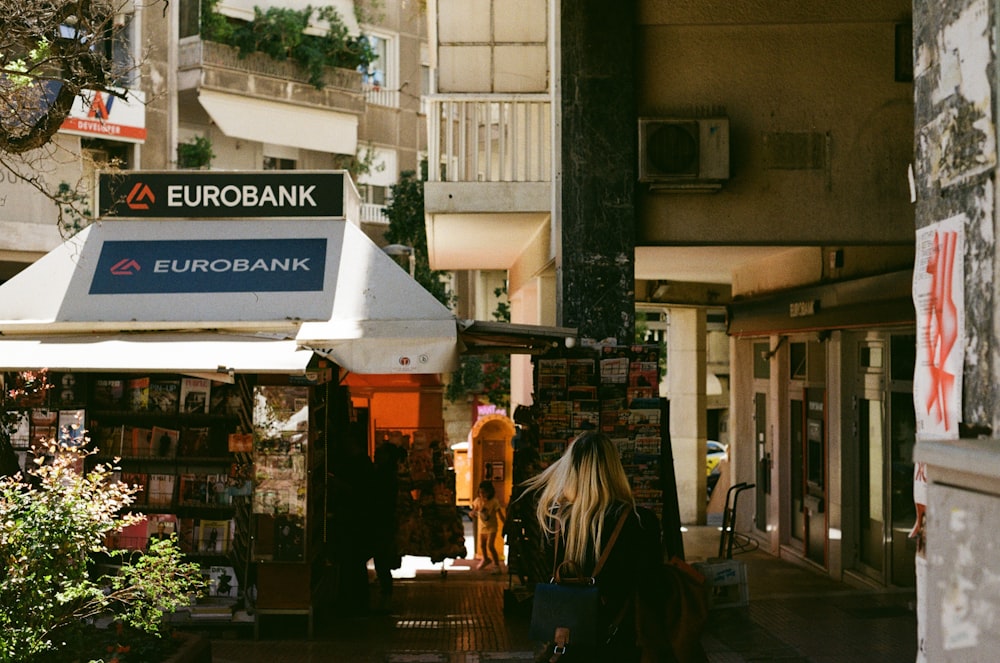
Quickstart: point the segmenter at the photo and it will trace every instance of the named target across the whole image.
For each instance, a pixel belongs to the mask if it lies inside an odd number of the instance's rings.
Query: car
[[[706,475],[710,476],[722,460],[728,457],[728,446],[714,440],[707,440],[706,454],[707,462],[706,469],[707,467]]]
[[[714,440],[707,440],[706,456],[707,478],[706,484],[707,498],[710,499],[715,487],[719,480],[721,474],[720,463],[723,459],[728,457],[728,446]]]

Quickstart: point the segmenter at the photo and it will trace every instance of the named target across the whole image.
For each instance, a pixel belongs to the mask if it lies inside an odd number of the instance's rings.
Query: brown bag
[[[699,663],[706,660],[700,641],[707,622],[709,609],[708,594],[704,577],[695,569],[677,557],[659,567],[650,582],[651,591],[645,591],[638,596],[636,607],[637,640],[643,652],[643,661],[659,661],[663,652],[671,652],[679,663]]]

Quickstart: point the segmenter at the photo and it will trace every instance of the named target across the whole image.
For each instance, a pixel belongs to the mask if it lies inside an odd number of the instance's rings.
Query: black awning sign
[[[344,172],[272,171],[233,172],[219,171],[164,171],[158,172],[129,171],[118,173],[100,173],[98,208],[100,217],[151,218],[226,218],[305,217],[344,218]]]

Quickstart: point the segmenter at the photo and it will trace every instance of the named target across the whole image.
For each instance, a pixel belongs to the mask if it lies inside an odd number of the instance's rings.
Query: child
[[[479,529],[478,533],[480,546],[483,556],[477,568],[482,569],[494,562],[496,566],[495,573],[501,573],[499,556],[496,546],[496,539],[499,528],[499,523],[504,521],[504,516],[501,504],[496,497],[495,489],[492,480],[483,480],[478,487],[478,496],[473,500],[472,509],[473,518],[478,516]]]

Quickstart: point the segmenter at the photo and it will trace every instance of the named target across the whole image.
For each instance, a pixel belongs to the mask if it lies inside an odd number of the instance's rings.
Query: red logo
[[[131,276],[142,269],[139,264],[135,259],[125,258],[111,266],[110,270],[113,275],[120,276]]]
[[[97,91],[88,111],[87,116],[91,118],[107,120],[109,118],[110,110],[114,101],[114,96],[110,95],[106,103],[102,95]]]
[[[409,357],[405,356],[402,356],[398,358],[398,362],[400,366],[405,367],[409,366],[411,361]]]
[[[126,198],[126,203],[130,209],[139,210],[148,210],[150,205],[155,203],[155,197],[151,189],[146,185],[141,182],[137,182]]]

